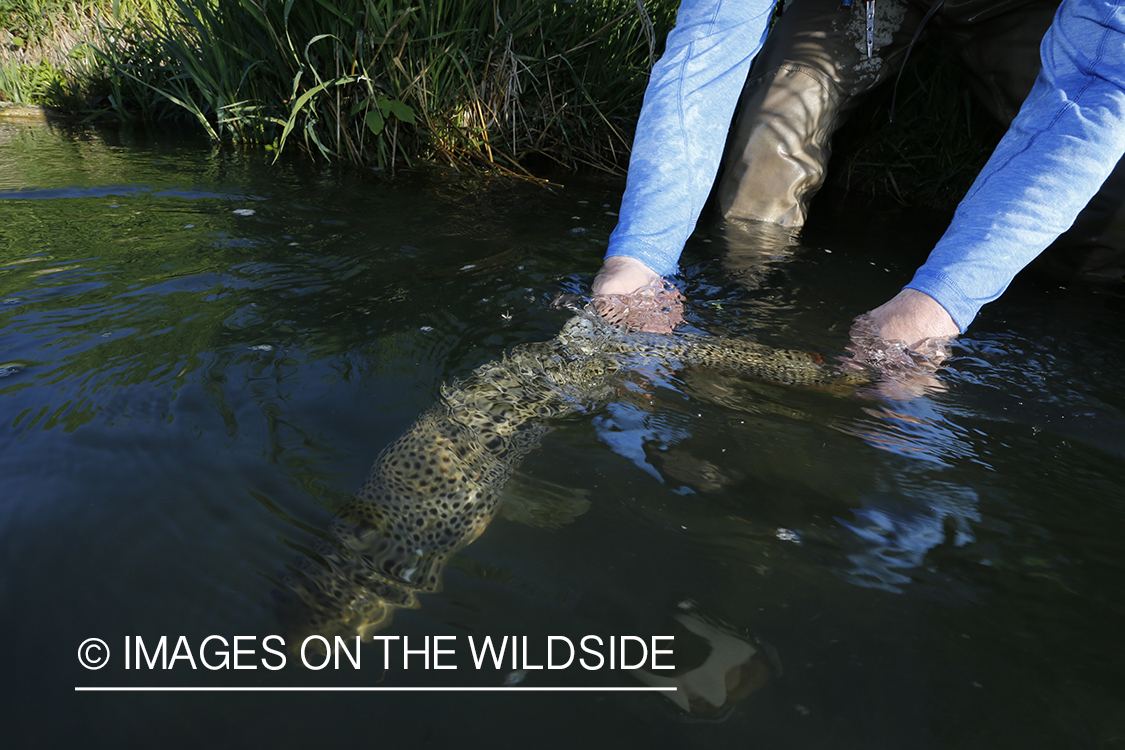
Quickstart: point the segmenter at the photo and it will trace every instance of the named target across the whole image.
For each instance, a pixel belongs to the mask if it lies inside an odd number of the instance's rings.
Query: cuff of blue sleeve
[[[905,288],[913,289],[927,294],[940,304],[949,314],[962,334],[966,331],[985,302],[969,297],[957,285],[943,274],[929,271],[923,267],[917,271],[912,280]]]

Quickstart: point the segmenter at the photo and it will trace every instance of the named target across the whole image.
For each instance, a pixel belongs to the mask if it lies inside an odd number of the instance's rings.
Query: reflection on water
[[[306,560],[328,564],[341,542],[327,531],[378,453],[417,423],[449,384],[525,345],[553,340],[570,314],[548,306],[557,293],[583,294],[612,230],[620,184],[581,181],[549,191],[436,174],[405,174],[393,182],[311,165],[273,164],[184,141],[0,126],[0,526],[0,629],[9,639],[0,667],[27,687],[5,704],[12,746],[114,745],[139,734],[167,747],[214,743],[320,744],[380,740],[409,746],[533,742],[672,747],[1117,747],[1125,733],[1122,649],[1125,409],[1120,296],[1024,282],[985,312],[939,374],[944,389],[894,401],[872,388],[855,395],[796,388],[648,358],[615,380],[602,405],[537,420],[536,442],[475,543],[450,554],[439,594],[410,589],[421,607],[399,610],[385,633],[417,639],[436,636],[645,636],[677,632],[685,661],[671,674],[532,669],[384,670],[368,645],[363,670],[284,670],[124,669],[123,638],[264,636],[279,631],[270,595]],[[891,296],[941,228],[894,214],[837,215],[827,208],[799,239],[701,231],[690,243],[678,285],[689,300],[687,331],[842,356],[853,316]],[[679,701],[644,694],[208,695],[70,694],[74,686],[623,686],[676,678]],[[85,671],[73,659],[79,642],[101,636],[114,656],[106,670]],[[567,523],[544,523],[543,507],[571,507]]]

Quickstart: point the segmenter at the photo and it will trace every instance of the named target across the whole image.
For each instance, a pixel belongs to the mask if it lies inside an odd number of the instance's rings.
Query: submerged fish
[[[321,560],[303,559],[299,572],[284,581],[296,597],[283,597],[282,620],[291,636],[372,635],[387,624],[394,609],[418,607],[417,594],[440,590],[442,572],[451,556],[477,538],[498,512],[503,487],[524,457],[537,447],[550,419],[592,411],[614,397],[618,375],[654,359],[674,368],[696,367],[788,385],[848,391],[868,382],[864,373],[842,373],[825,364],[819,355],[795,350],[777,349],[747,341],[699,336],[625,332],[606,323],[596,313],[584,312],[571,319],[552,341],[518,345],[503,359],[482,365],[461,381],[442,388],[441,399],[378,457],[366,482],[331,524],[333,544],[323,543],[316,551]]]

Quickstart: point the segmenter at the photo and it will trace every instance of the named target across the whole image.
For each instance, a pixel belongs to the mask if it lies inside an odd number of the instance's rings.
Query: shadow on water
[[[395,619],[370,633],[411,639],[453,637],[457,671],[383,663],[382,642],[363,645],[363,668],[305,669],[291,652],[282,670],[262,639],[281,633],[270,592],[334,566],[344,579],[357,571],[341,554],[374,541],[347,514],[372,458],[425,420],[487,447],[489,430],[441,411],[477,369],[516,360],[559,334],[570,313],[549,308],[558,292],[582,294],[603,252],[614,219],[619,183],[581,182],[552,190],[408,173],[393,181],[253,158],[180,140],[0,127],[0,631],[19,647],[0,655],[0,668],[25,687],[1,708],[14,746],[117,745],[136,735],[166,746],[297,745],[373,740],[415,746],[599,743],[609,747],[1118,747],[1125,732],[1119,644],[1125,523],[1121,298],[1081,289],[1019,284],[955,348],[934,390],[912,399],[888,399],[875,390],[847,396],[641,357],[600,387],[571,391],[574,407],[536,413],[483,520],[440,562],[440,591],[416,582],[410,564],[383,568],[379,579],[400,586]],[[823,352],[829,363],[843,355],[851,318],[894,293],[941,229],[914,217],[828,213],[798,238],[716,227],[692,238],[678,283],[690,301],[687,333]],[[549,637],[675,635],[677,670],[534,669]],[[678,701],[644,693],[72,693],[74,686],[625,687],[678,679]],[[474,668],[467,638],[528,637],[532,666],[507,661]],[[107,641],[111,662],[90,672],[74,662],[75,650],[88,637]],[[242,663],[255,669],[208,668],[242,636]],[[135,667],[166,636],[170,668]],[[552,350],[553,361],[589,367],[592,360]],[[506,403],[494,391],[478,403],[481,414]],[[543,370],[530,368],[535,386],[558,392]]]

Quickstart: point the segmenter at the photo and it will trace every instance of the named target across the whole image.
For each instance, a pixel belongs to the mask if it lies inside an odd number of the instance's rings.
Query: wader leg
[[[858,97],[897,72],[922,12],[897,0],[877,0],[876,9],[875,58],[867,59],[863,0],[854,0],[852,8],[841,8],[840,0],[794,0],[771,32],[750,73],[728,141],[715,192],[719,210],[728,221],[766,221],[797,229],[805,223],[808,203],[824,181],[832,134],[839,128]]]

